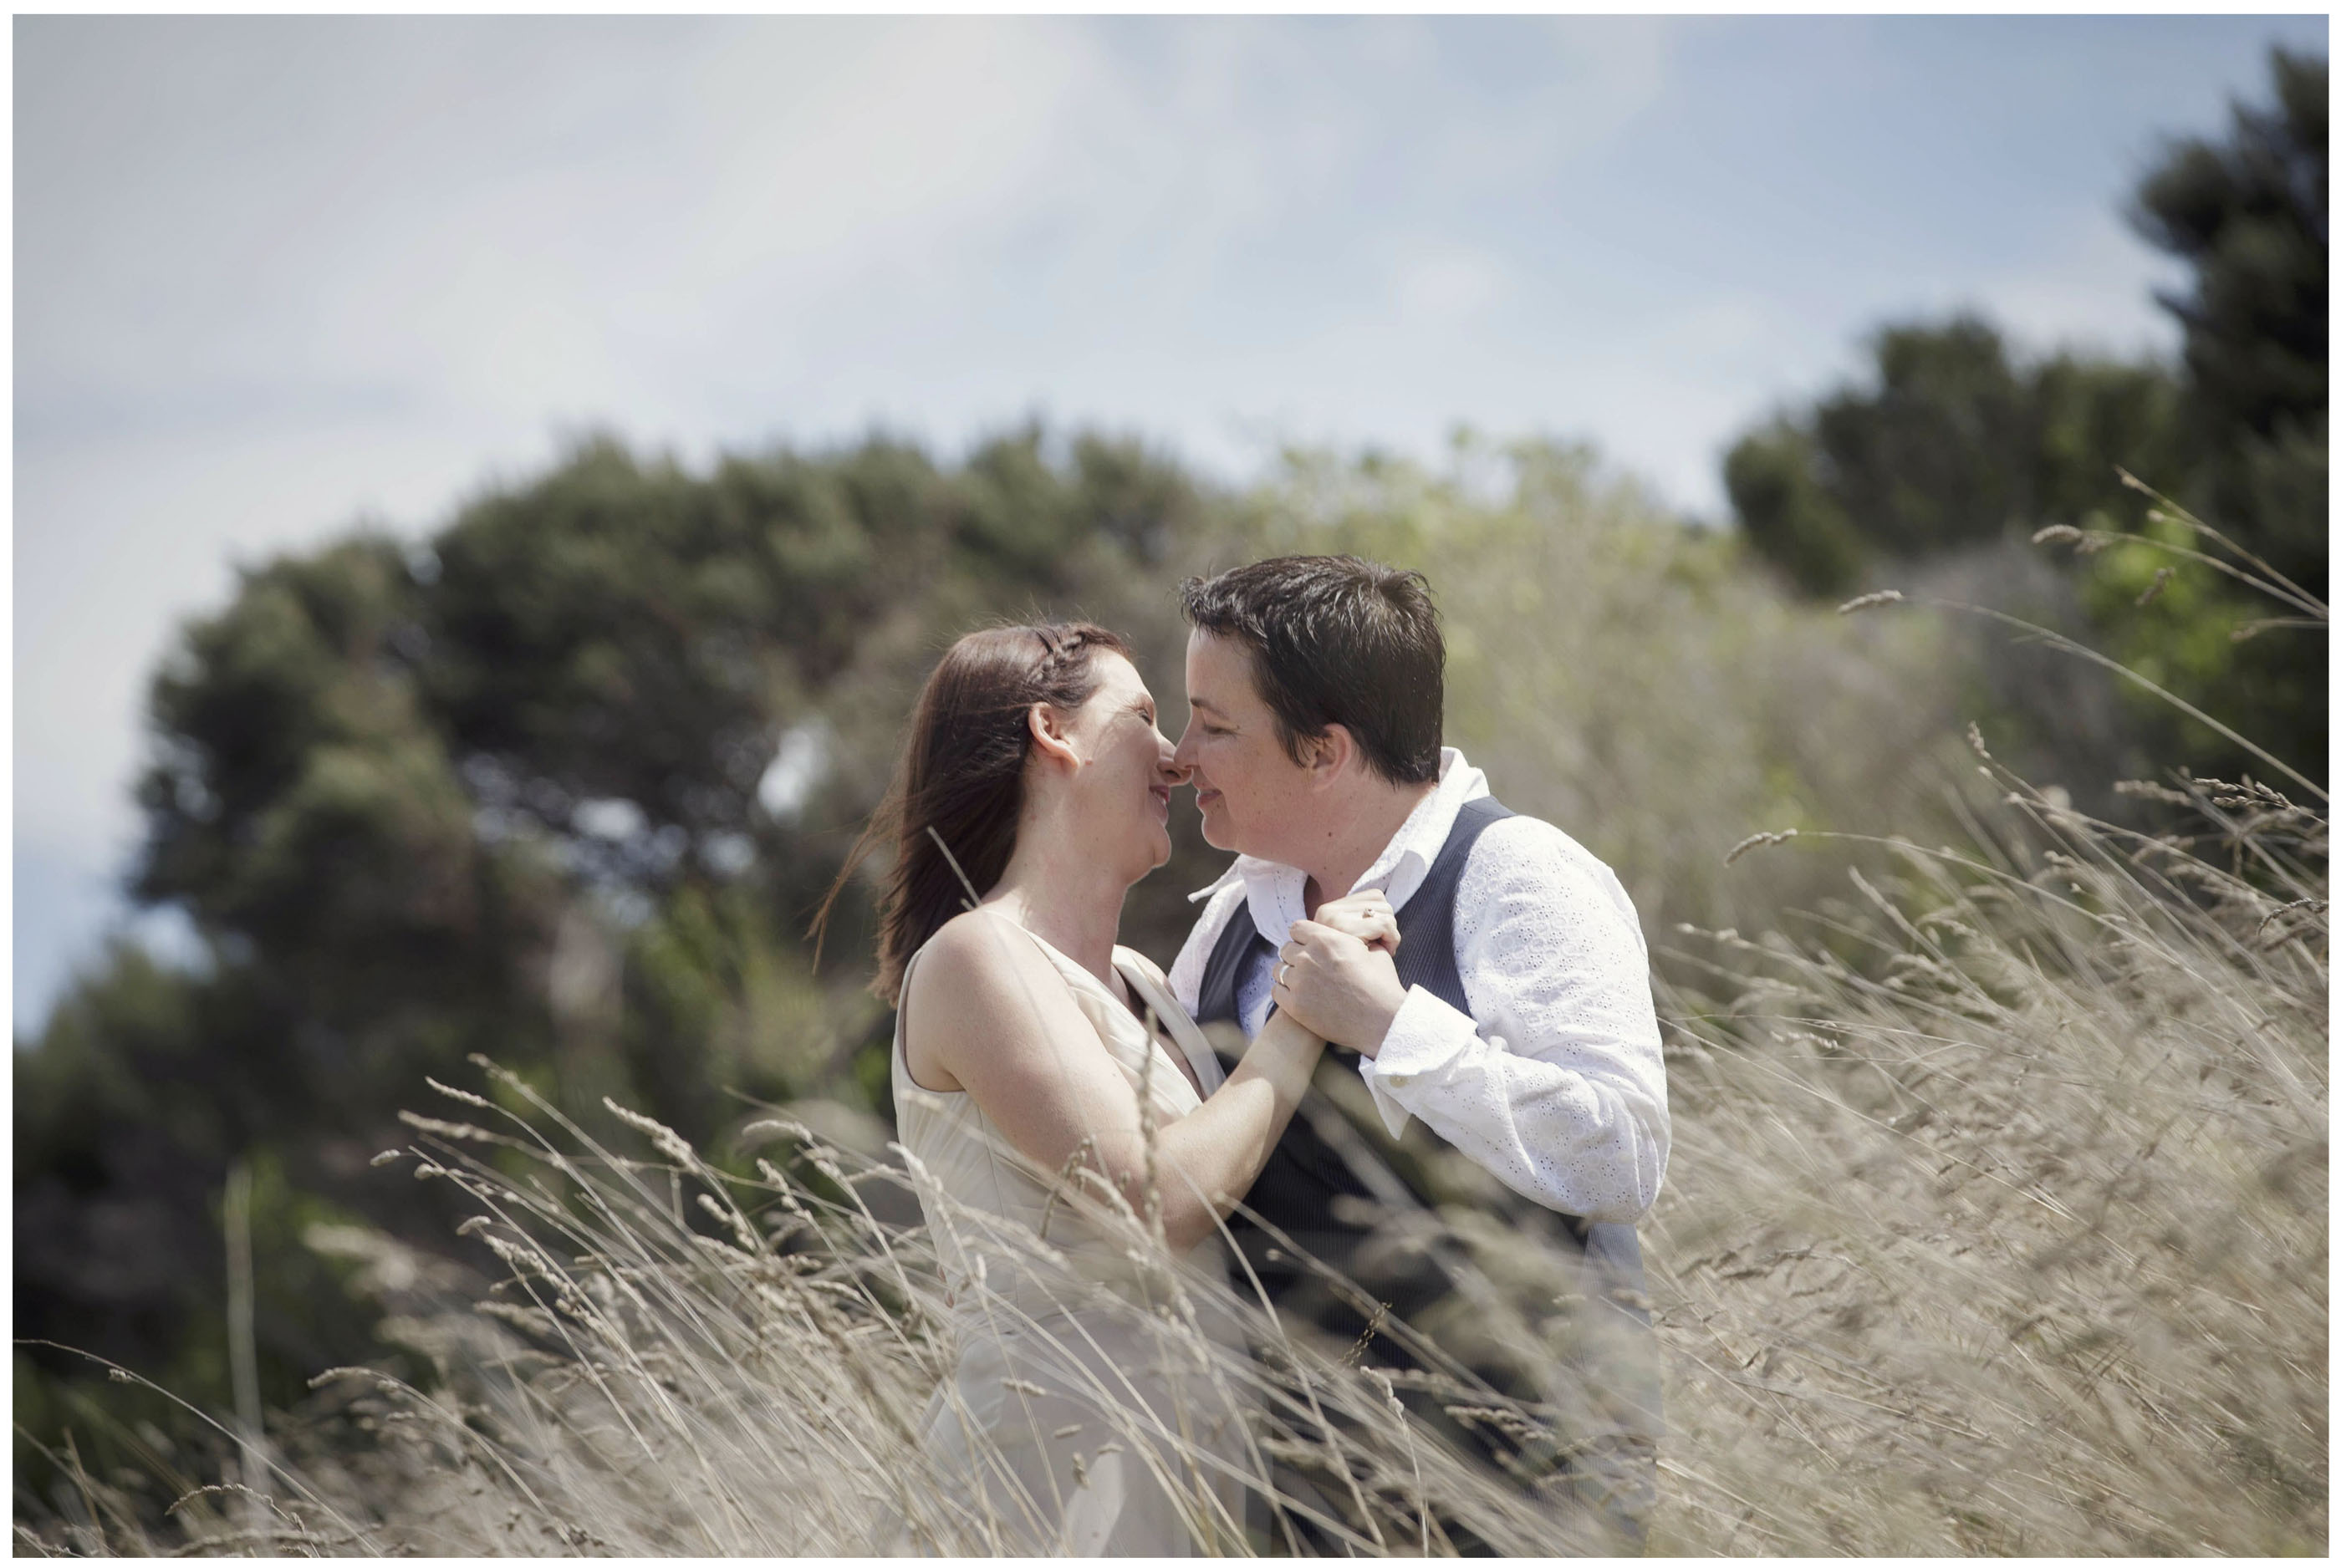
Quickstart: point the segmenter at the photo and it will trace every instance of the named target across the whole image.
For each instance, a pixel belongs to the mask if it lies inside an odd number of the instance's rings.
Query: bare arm
[[[1054,968],[1030,938],[1002,917],[981,911],[957,917],[931,939],[904,997],[904,1048],[914,1079],[935,1088],[964,1088],[1019,1153],[1044,1170],[1061,1169],[1088,1145],[1087,1157],[1140,1213],[1145,1211],[1147,1156],[1137,1097]],[[1280,1016],[1261,1031],[1226,1083],[1192,1112],[1157,1126],[1155,1137],[1161,1221],[1169,1246],[1182,1255],[1212,1232],[1255,1180],[1307,1088],[1324,1042]]]

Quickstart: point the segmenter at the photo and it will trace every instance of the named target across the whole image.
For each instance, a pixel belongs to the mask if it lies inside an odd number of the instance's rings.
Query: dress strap
[[[1173,997],[1142,958],[1125,948],[1117,952],[1116,968],[1144,1006],[1153,1012],[1194,1071],[1205,1098],[1225,1082],[1226,1073],[1203,1032]]]

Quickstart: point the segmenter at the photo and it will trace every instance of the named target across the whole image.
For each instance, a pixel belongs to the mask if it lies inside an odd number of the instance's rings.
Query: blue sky
[[[2167,353],[2175,338],[2148,295],[2175,274],[2123,227],[2119,206],[2167,134],[2222,131],[2232,94],[2259,95],[2271,42],[2326,52],[2327,22],[2316,17],[766,20],[19,18],[15,23],[15,1020],[25,1031],[124,908],[114,887],[133,847],[141,688],[181,619],[223,603],[236,563],[316,542],[364,516],[419,533],[485,483],[539,468],[568,432],[600,426],[701,461],[718,448],[836,441],[881,423],[951,450],[1028,413],[1141,432],[1234,480],[1290,439],[1434,452],[1451,426],[1586,437],[1689,512],[1720,517],[1720,451],[1771,407],[1842,378],[1878,322],[1977,306],[2027,342]]]

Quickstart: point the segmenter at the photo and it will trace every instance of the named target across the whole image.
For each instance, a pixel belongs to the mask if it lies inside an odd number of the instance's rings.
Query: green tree
[[[247,571],[227,607],[188,626],[149,690],[153,762],[137,786],[146,834],[131,884],[140,901],[184,912],[206,956],[195,971],[164,971],[133,947],[104,957],[17,1060],[15,1107],[18,1331],[107,1354],[213,1409],[227,1405],[219,1192],[233,1162],[254,1169],[257,1345],[269,1402],[287,1404],[323,1365],[383,1354],[336,1273],[300,1242],[305,1226],[354,1217],[443,1252],[457,1213],[443,1184],[390,1180],[368,1160],[406,1136],[394,1116],[435,1078],[473,1083],[466,1055],[487,1053],[591,1118],[606,1093],[717,1148],[754,1097],[868,1092],[855,1058],[887,1022],[867,994],[867,884],[857,883],[818,972],[805,923],[884,786],[914,689],[951,635],[998,616],[1088,613],[1135,632],[1151,670],[1171,668],[1182,636],[1160,561],[1220,504],[1140,443],[1031,429],[987,442],[955,467],[882,438],[832,452],[731,456],[702,474],[594,439],[535,481],[483,496],[420,546],[364,533]],[[45,1353],[19,1365],[19,1423],[39,1439],[73,1419],[85,1443],[168,1408]],[[1131,938],[1158,950],[1187,911],[1167,884],[1132,903]],[[793,791],[759,789],[784,739],[810,758]],[[1200,840],[1182,830],[1179,889],[1205,878]]]
[[[2178,498],[2227,537],[2319,601],[2329,595],[2328,408],[2328,63],[2279,49],[2271,53],[2271,103],[2234,105],[2226,141],[2178,141],[2140,186],[2131,215],[2141,234],[2190,266],[2189,286],[2160,299],[2182,326],[2187,382],[2181,414],[2200,466]],[[2160,612],[2137,649],[2172,684],[2320,779],[2329,740],[2327,660],[2323,630],[2255,626],[2297,613],[2202,571],[2167,580]],[[2102,599],[2134,598],[2167,561],[2141,550],[2112,566]]]
[[[1872,380],[1843,388],[1740,439],[1727,455],[1723,478],[1738,522],[1754,548],[1810,594],[1844,594],[1878,569],[2060,522],[2084,527],[2128,511],[2117,467],[2169,484],[2185,473],[2177,422],[2178,386],[2160,369],[2063,352],[2026,363],[2012,357],[1999,332],[1977,317],[1962,315],[1940,325],[1906,324],[1881,329],[1870,342]]]
[[[2225,144],[2192,138],[2177,143],[2139,188],[2132,215],[2139,233],[2192,269],[2188,288],[2159,297],[2182,326],[2187,380],[2184,413],[2208,461],[2192,501],[2221,528],[2301,585],[2324,597],[2326,570],[2329,283],[2327,64],[2278,49],[2271,55],[2272,104],[2233,104],[2233,129]]]
[[[2190,286],[2161,298],[2184,329],[2183,358],[2174,369],[2067,353],[2019,361],[1991,325],[1972,316],[1883,328],[1870,342],[1871,374],[1745,435],[1727,455],[1723,475],[1738,521],[1752,547],[1808,594],[1843,596],[1866,581],[1995,540],[2022,538],[2051,525],[2136,536],[2135,545],[2093,540],[2075,582],[2095,640],[2135,670],[2317,777],[2325,774],[2329,688],[2322,629],[2300,626],[2327,594],[2327,124],[2326,62],[2276,51],[2270,105],[2237,105],[2226,141],[2179,140],[2140,185],[2131,216],[2142,233],[2192,269]],[[2228,742],[2134,692],[2130,717],[2148,754],[2214,773],[2252,767]],[[2206,548],[2234,567],[2247,563],[2125,485],[2121,471],[2179,502],[2301,593],[2290,606],[2174,551]]]

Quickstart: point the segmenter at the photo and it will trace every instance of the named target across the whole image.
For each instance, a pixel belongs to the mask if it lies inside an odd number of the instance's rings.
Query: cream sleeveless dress
[[[1182,1555],[1241,1550],[1247,1461],[1245,1397],[1199,1361],[1227,1366],[1245,1357],[1242,1328],[1216,1298],[1228,1275],[1221,1241],[1212,1236],[1175,1266],[1126,1226],[1086,1217],[1058,1179],[1020,1157],[967,1093],[926,1090],[909,1076],[898,1015],[892,1074],[900,1142],[910,1156],[950,1298],[957,1364],[926,1405],[920,1439],[951,1490],[958,1542],[895,1540],[895,1549],[1030,1555]],[[1095,977],[1028,931],[1137,1094],[1143,1084],[1159,1125],[1195,1110],[1200,1099],[1163,1044]],[[1151,1007],[1208,1093],[1225,1077],[1202,1034],[1170,996],[1161,972],[1139,953],[1117,947],[1114,966],[1140,1006]]]

